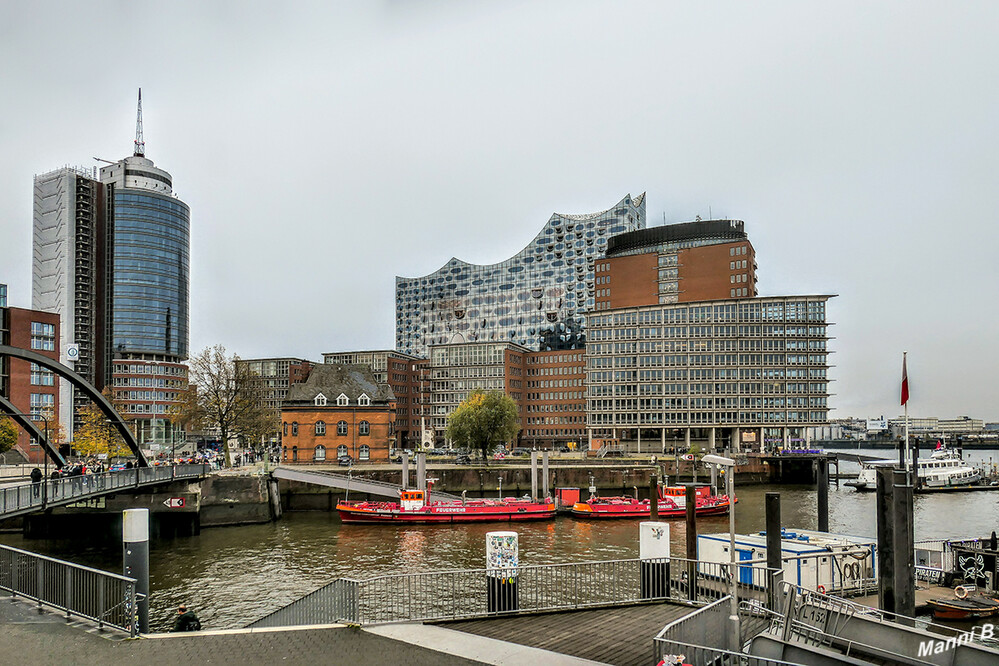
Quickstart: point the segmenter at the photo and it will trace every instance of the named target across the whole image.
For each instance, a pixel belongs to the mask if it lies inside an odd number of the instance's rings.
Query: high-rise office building
[[[583,313],[594,307],[594,262],[603,255],[612,235],[646,228],[645,193],[636,197],[626,196],[612,208],[597,213],[578,215],[554,213],[534,240],[513,257],[493,265],[472,265],[454,258],[434,273],[414,278],[396,277],[396,349],[427,358],[429,346],[480,341],[513,343],[533,350],[578,349],[585,345]]]
[[[34,222],[33,299],[34,308],[58,313],[62,318],[65,343],[79,344],[79,359],[69,364],[99,389],[111,384],[130,417],[149,421],[138,426],[140,442],[171,440],[176,436],[166,417],[187,385],[186,368],[180,363],[188,358],[190,208],[173,193],[171,176],[146,157],[142,130],[140,93],[134,154],[100,169],[99,179],[92,171],[67,167],[35,177]],[[86,404],[86,397],[66,386],[59,401],[74,408],[62,410],[63,424],[67,433],[73,433],[73,412]],[[62,348],[61,361],[70,361]],[[153,427],[159,418],[160,430]]]

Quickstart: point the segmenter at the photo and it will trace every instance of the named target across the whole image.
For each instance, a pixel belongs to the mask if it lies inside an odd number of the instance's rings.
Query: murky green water
[[[483,567],[485,532],[508,528],[507,524],[449,526],[341,525],[335,513],[289,513],[278,523],[240,527],[206,529],[199,536],[155,541],[151,544],[151,623],[154,630],[167,629],[173,618],[173,609],[182,601],[196,610],[206,628],[239,628],[339,576],[361,578],[382,574]],[[528,564],[638,557],[638,521],[591,522],[562,517],[550,522],[517,524],[514,528],[520,535],[521,563]],[[999,527],[999,492],[977,492],[915,497],[916,539],[984,535]],[[816,493],[811,486],[748,486],[737,490],[736,528],[742,533],[764,529],[764,492],[780,491],[784,526],[791,528],[816,528]],[[18,535],[0,535],[1,542],[111,571],[122,571],[121,544],[26,540]],[[875,495],[830,487],[830,530],[835,532],[865,536],[875,536]],[[728,532],[728,517],[699,518],[699,532]],[[684,521],[672,521],[671,538],[676,555],[684,554]]]

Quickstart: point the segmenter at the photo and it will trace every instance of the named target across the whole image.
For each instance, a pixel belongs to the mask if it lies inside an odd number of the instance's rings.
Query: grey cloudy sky
[[[761,294],[832,293],[834,417],[897,415],[902,350],[908,350],[912,414],[999,419],[996,286],[999,95],[999,4],[991,2],[388,2],[155,2],[50,3],[3,1],[0,9],[0,282],[9,283],[11,305],[30,306],[32,176],[68,164],[93,166],[93,156],[116,160],[132,152],[136,88],[143,87],[146,155],[173,174],[176,191],[192,207],[192,350],[220,342],[245,357],[289,355],[320,359],[323,351],[394,346],[394,276],[431,273],[454,255],[473,263],[496,263],[523,248],[553,212],[582,213],[608,209],[625,194],[647,191],[649,223],[689,221],[696,215],[744,219],[757,252]]]

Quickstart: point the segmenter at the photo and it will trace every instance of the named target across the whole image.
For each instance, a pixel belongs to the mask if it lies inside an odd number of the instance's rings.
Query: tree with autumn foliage
[[[79,424],[76,429],[73,444],[73,448],[78,455],[85,457],[97,456],[101,454],[106,454],[108,460],[116,457],[133,455],[131,451],[107,416],[93,401],[78,412]],[[103,390],[103,396],[109,400],[113,400],[113,393],[109,386]]]
[[[279,418],[275,411],[266,408],[260,399],[260,386],[256,375],[250,371],[246,364],[240,364],[236,355],[229,356],[224,346],[220,344],[205,349],[192,357],[189,362],[189,388],[178,411],[179,420],[190,429],[214,431],[219,435],[223,449],[222,464],[226,466],[230,464],[229,438],[235,436],[241,436],[248,442],[255,443],[263,435],[276,431],[279,423]]]
[[[474,450],[480,450],[487,461],[494,445],[514,439],[520,430],[518,409],[512,398],[502,391],[490,391],[474,390],[448,418],[447,434],[449,439],[460,446]]]
[[[18,438],[18,428],[11,418],[4,416],[0,416],[0,454],[5,454],[15,446]]]

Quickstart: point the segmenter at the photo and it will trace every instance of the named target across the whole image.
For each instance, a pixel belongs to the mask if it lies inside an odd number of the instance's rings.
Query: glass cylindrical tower
[[[112,352],[117,356],[153,355],[167,361],[178,361],[188,358],[189,328],[189,273],[190,211],[188,206],[173,195],[170,174],[154,166],[148,158],[132,156],[102,170],[102,181],[110,186],[108,194],[111,304],[109,310]]]

